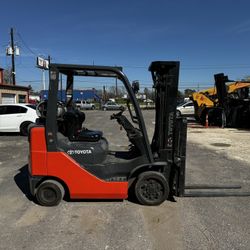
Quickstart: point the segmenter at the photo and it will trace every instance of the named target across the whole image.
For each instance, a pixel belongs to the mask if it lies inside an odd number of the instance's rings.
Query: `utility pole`
[[[45,70],[49,70],[50,66],[50,61],[51,59],[49,55],[48,58],[49,59],[45,59],[41,56],[38,56],[37,59],[37,67],[41,69],[42,71],[41,70],[42,74],[42,87],[44,91],[46,88]]]
[[[46,90],[46,85],[45,72],[45,68],[42,69],[42,75],[43,73],[42,77],[43,85],[43,89]],[[48,69],[51,61],[51,58],[49,54],[48,56],[48,60],[47,58],[48,64]]]
[[[45,71],[46,70],[42,69],[42,82],[43,90],[47,89],[46,88],[45,79]]]
[[[103,86],[103,99],[105,103],[106,101],[106,93],[105,86]]]
[[[15,69],[15,52],[14,41],[13,28],[11,28],[11,34],[10,32],[11,38],[11,43],[12,55],[11,53],[12,59],[12,79],[13,85],[16,85],[16,81],[15,74],[16,74]]]
[[[118,95],[118,91],[117,80],[117,76],[115,79],[115,94],[116,98]]]

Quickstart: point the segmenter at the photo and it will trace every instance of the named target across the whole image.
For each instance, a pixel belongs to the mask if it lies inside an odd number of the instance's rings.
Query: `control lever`
[[[121,116],[124,111],[125,110],[123,110],[115,114],[114,112],[110,117],[111,120],[116,119]]]
[[[124,111],[125,110],[122,110],[116,114],[115,113],[110,116],[110,118],[111,120],[116,119],[118,120],[119,116],[120,118],[121,116]],[[120,125],[120,130],[124,129],[123,128],[122,124],[118,121]]]

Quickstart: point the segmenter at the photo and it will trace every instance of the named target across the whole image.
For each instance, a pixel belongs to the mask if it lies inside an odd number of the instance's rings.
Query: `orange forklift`
[[[138,83],[130,84],[121,67],[77,65],[50,64],[50,78],[48,99],[40,103],[37,108],[39,118],[36,123],[29,128],[29,177],[30,191],[40,205],[47,206],[57,206],[66,194],[71,199],[127,199],[129,194],[133,194],[139,203],[146,205],[159,205],[167,199],[172,200],[177,196],[249,196],[249,193],[232,193],[218,192],[214,193],[194,192],[185,192],[189,189],[224,189],[241,188],[237,186],[211,186],[205,185],[185,186],[186,133],[187,129],[187,121],[183,118],[176,118],[176,112],[179,70],[179,62],[157,61],[151,63],[149,70],[152,75],[155,92],[155,129],[152,141],[150,144],[141,110],[135,95],[139,89]],[[76,109],[73,100],[74,78],[79,76],[88,77],[109,77],[119,79],[124,85],[128,93],[127,107],[129,112],[129,118],[124,115],[124,109],[112,114],[110,118],[117,121],[119,125],[123,127],[131,144],[127,151],[109,151],[109,143],[101,131],[96,131],[84,127],[85,114]],[[59,86],[59,74],[66,75],[66,102],[64,103],[57,99]]]

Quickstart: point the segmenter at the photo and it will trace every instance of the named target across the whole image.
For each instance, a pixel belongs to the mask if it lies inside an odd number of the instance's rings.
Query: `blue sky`
[[[181,64],[180,79],[180,89],[191,88],[197,88],[198,84],[200,89],[213,85],[213,74],[223,72],[228,75],[230,79],[240,79],[250,74],[249,50],[250,44],[250,19],[249,14],[250,4],[249,0],[212,0],[208,1],[196,0],[182,0],[170,1],[166,0],[142,1],[131,0],[123,1],[116,0],[96,1],[52,1],[21,1],[13,0],[11,4],[5,0],[1,5],[0,44],[0,67],[7,68],[11,63],[10,58],[5,56],[5,49],[9,42],[9,31],[11,27],[15,27],[15,39],[21,51],[21,56],[16,58],[16,73],[18,85],[26,85],[31,83],[34,89],[41,89],[41,71],[35,67],[35,59],[37,55],[51,56],[53,62],[62,63],[107,65],[116,65],[123,66],[125,72],[130,80],[139,80],[142,87],[151,86],[151,78],[147,69],[151,61],[158,60],[180,60]],[[83,83],[82,87],[100,87],[104,84],[100,80],[94,79],[87,83]],[[108,84],[112,84],[112,80],[107,83]]]

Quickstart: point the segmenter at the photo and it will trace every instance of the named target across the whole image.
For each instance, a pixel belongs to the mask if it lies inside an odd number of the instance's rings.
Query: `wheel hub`
[[[53,189],[47,188],[43,191],[42,196],[44,199],[45,200],[49,201],[53,201],[54,200],[56,196],[56,193]]]
[[[145,180],[144,184],[143,182],[140,189],[141,191],[141,193],[146,199],[151,200],[156,200],[160,198],[162,196],[163,192],[163,188],[161,184],[155,180],[151,179],[147,180]]]

